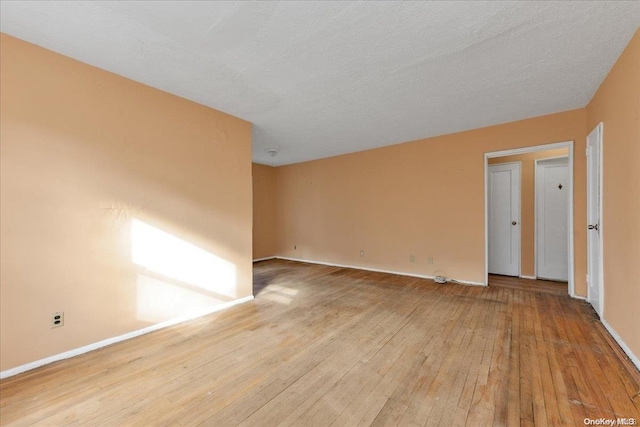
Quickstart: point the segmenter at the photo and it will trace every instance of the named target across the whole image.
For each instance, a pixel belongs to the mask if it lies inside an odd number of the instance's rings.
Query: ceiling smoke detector
[[[279,149],[275,148],[267,148],[269,149],[265,149],[265,152],[269,154],[271,157],[275,157],[279,152]]]

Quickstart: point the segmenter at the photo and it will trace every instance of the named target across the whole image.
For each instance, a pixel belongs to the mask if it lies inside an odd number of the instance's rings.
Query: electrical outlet
[[[410,255],[410,261],[411,263],[415,263],[415,257],[414,255]]]
[[[364,257],[364,252],[362,249],[360,252],[360,257]]]
[[[51,328],[63,327],[64,323],[64,312],[57,312],[52,315],[51,324]]]
[[[428,264],[433,264],[434,262],[433,257],[428,257]]]

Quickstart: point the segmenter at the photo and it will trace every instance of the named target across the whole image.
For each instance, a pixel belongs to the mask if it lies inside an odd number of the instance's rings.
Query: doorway
[[[494,152],[485,154],[485,284],[489,285],[489,273],[494,281],[498,274],[511,277],[511,281],[526,283],[527,286],[534,286],[536,279],[545,279],[564,281],[564,292],[574,296],[573,216],[573,141]],[[496,204],[500,204],[501,199],[508,200],[512,207],[508,210],[509,218],[502,212],[496,213]],[[507,181],[518,186],[517,180],[521,181],[519,195],[509,188],[510,199],[504,196]],[[513,261],[507,270],[505,261],[507,252]],[[495,232],[500,229],[503,237],[497,236]],[[513,197],[519,197],[518,201],[514,204]],[[509,246],[504,236],[509,235]],[[496,198],[496,189],[500,195]]]

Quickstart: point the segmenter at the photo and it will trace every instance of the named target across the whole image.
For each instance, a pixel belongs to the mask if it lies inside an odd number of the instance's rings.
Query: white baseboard
[[[537,280],[536,276],[530,276],[524,275],[520,275],[519,277],[524,279]]]
[[[275,258],[284,260],[307,263],[331,266],[344,268],[348,268],[368,271],[385,273],[413,277],[428,279],[434,279],[434,276],[423,275],[419,274],[396,271],[379,269],[365,267],[340,264],[318,261],[295,258],[288,257],[276,256]],[[460,284],[478,286],[487,286],[483,283],[456,279],[448,279]]]
[[[148,327],[110,338],[84,346],[61,353],[0,372],[0,379],[2,379],[58,361],[70,358],[79,355],[113,344],[130,339],[161,329],[191,320],[252,300],[254,296],[248,296],[220,304],[199,312],[152,325]]]
[[[635,355],[619,335],[611,326],[605,319],[601,319],[602,324],[604,325],[607,330],[615,340],[620,346],[639,371],[640,369],[640,361],[639,357]]]
[[[269,256],[271,257],[266,257],[255,259],[254,258],[252,262],[256,262],[269,260],[274,259],[277,257],[275,256]]]

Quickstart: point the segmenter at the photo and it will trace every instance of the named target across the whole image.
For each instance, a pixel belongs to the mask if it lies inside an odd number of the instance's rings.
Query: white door
[[[568,281],[568,247],[569,199],[569,172],[568,157],[536,161],[536,276],[540,278],[564,281]]]
[[[601,122],[587,137],[587,222],[588,226],[587,235],[587,270],[588,292],[587,298],[601,318],[603,314],[603,285],[601,241],[601,203],[602,199],[601,190],[601,167],[602,133],[603,127]]]
[[[520,163],[509,163],[505,164],[489,165],[488,170],[488,227],[489,273],[513,276],[519,276],[520,260]]]

